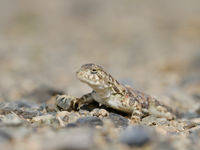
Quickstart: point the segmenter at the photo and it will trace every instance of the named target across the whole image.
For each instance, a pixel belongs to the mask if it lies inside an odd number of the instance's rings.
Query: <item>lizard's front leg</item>
[[[58,95],[56,99],[56,106],[61,109],[64,110],[69,110],[67,111],[79,109],[83,104],[88,104],[92,102],[93,101],[92,94],[93,93],[89,93],[84,95],[80,98],[77,98],[70,95]]]
[[[144,115],[142,111],[142,107],[141,104],[136,101],[135,102],[133,106],[132,105],[133,111],[131,117],[131,123],[134,124],[140,123],[141,120],[143,116]]]
[[[131,117],[131,123],[134,124],[140,123],[141,120],[143,115],[142,112],[138,111],[133,111]]]

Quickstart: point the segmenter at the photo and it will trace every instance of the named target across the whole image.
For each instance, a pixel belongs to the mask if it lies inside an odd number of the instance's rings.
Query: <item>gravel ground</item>
[[[98,149],[103,150],[114,149],[119,150],[140,149],[187,150],[200,149],[200,41],[200,1],[196,0],[185,1],[181,0],[170,0],[166,1],[156,0],[141,1],[131,0],[113,0],[109,1],[103,0],[80,0],[67,1],[59,0],[55,1],[43,0],[23,0],[19,2],[10,0],[0,0],[0,148],[21,150],[25,149],[36,150],[61,150],[65,149],[82,150]],[[56,95],[67,93],[78,97],[92,90],[76,79],[75,72],[81,65],[91,62],[101,65],[117,79],[122,83],[130,85],[135,88],[156,97],[161,101],[179,113],[176,120],[169,121],[163,118],[145,117],[139,125],[131,125],[129,116],[94,104],[91,109],[85,107],[78,111],[58,111],[54,104]]]

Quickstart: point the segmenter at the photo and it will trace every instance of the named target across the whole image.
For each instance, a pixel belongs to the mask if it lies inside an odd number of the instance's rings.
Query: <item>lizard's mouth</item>
[[[98,79],[94,76],[96,75],[89,75],[81,71],[77,71],[76,74],[77,77],[80,81],[85,83],[89,85],[90,86],[101,86],[101,82],[100,84],[99,80],[95,80]]]
[[[80,81],[92,86],[97,86],[101,84],[99,83],[101,82],[92,80],[88,77],[83,77],[77,76]]]

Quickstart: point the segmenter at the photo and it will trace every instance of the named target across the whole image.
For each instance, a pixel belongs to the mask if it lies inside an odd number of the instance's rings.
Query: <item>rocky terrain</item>
[[[103,0],[82,0],[64,1],[60,0],[54,1],[44,0],[40,1],[34,0],[21,0],[20,2],[8,0],[0,0],[0,148],[8,150],[21,150],[25,149],[34,150],[62,150],[66,149],[81,150],[109,150],[113,149],[120,150],[140,149],[183,150],[196,150],[200,149],[200,44],[200,2],[196,0],[185,1],[179,0],[170,0],[166,1],[156,0],[142,1],[131,0],[113,0],[109,1]],[[126,115],[96,104],[82,107],[80,111],[60,111],[54,106],[56,95],[67,93],[79,97],[86,93],[90,92],[90,88],[80,82],[75,76],[75,72],[83,64],[92,62],[101,65],[117,79],[122,83],[130,85],[134,88],[152,95],[178,113],[177,119],[169,121],[163,118],[155,118],[151,116],[143,118],[140,124],[134,125],[130,123],[130,117]]]

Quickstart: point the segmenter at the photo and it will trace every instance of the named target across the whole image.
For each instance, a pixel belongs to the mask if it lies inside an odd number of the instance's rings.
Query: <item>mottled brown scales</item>
[[[84,104],[94,101],[112,108],[117,110],[132,114],[131,120],[135,123],[140,122],[141,118],[147,115],[153,115],[157,117],[164,117],[170,120],[176,118],[171,112],[169,108],[162,104],[154,98],[142,92],[135,90],[130,87],[122,85],[116,80],[100,66],[95,64],[85,64],[78,70],[76,74],[78,79],[84,83],[88,84],[93,90],[91,93],[84,95],[80,98],[70,97],[69,99],[69,95],[62,95],[57,98],[56,105],[61,108],[66,110],[70,110],[76,104],[80,108]]]

